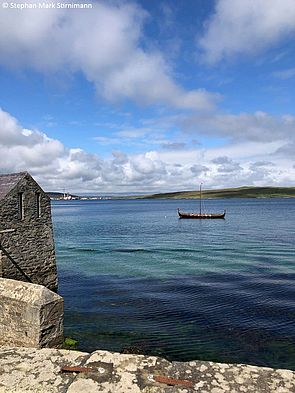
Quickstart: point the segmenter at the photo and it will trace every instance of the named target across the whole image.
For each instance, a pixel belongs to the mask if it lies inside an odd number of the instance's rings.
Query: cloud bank
[[[127,154],[121,151],[114,151],[111,157],[102,160],[98,155],[88,153],[79,148],[67,148],[58,140],[50,138],[40,131],[23,128],[12,115],[0,109],[0,143],[1,173],[7,173],[28,170],[46,190],[57,191],[62,191],[66,188],[72,192],[82,192],[86,190],[99,193],[118,192],[148,192],[171,191],[194,188],[197,179],[204,181],[207,187],[222,187],[237,186],[242,184],[253,185],[263,185],[292,184],[295,178],[294,153],[287,158],[285,154],[281,155],[285,149],[295,147],[287,140],[266,143],[265,141],[244,143],[238,141],[234,144],[211,148],[195,145],[188,150],[177,144],[155,151],[150,151],[139,154]]]

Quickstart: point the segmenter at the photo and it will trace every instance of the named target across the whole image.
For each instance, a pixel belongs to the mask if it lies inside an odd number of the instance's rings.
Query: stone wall
[[[51,214],[50,200],[30,175],[28,173],[8,194],[5,198],[0,201],[0,230],[9,229],[14,229],[15,231],[11,233],[6,233],[1,235],[1,241],[3,246],[16,261],[33,283],[43,285],[52,290],[57,290],[57,274]],[[18,280],[26,280],[22,274],[18,271],[3,253],[0,256],[0,276]],[[23,193],[23,219],[19,217],[18,203],[19,193]],[[40,194],[40,214],[37,218],[36,201],[36,193]]]
[[[63,342],[63,298],[43,286],[19,281],[0,278],[0,346],[16,346],[40,348],[45,347],[60,347]]]

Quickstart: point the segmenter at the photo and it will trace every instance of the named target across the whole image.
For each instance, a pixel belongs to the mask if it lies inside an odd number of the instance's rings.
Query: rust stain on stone
[[[165,384],[171,386],[180,385],[188,387],[193,387],[193,383],[191,381],[187,380],[176,379],[168,377],[158,375],[154,375],[153,378],[156,382]]]

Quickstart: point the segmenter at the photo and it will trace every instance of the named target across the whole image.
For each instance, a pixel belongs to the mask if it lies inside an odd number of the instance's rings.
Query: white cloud
[[[203,37],[199,40],[199,44],[204,52],[205,60],[210,63],[215,63],[225,58],[236,56],[242,54],[254,54],[271,46],[283,39],[288,38],[295,33],[295,5],[294,0],[217,0],[215,12],[213,16],[207,21],[206,29]]]
[[[29,130],[23,129],[18,125],[17,120],[5,112],[0,110],[0,122],[1,126],[0,133],[0,142],[8,146],[26,145],[30,145],[33,143],[37,143],[43,140],[44,135],[40,133],[33,133]]]
[[[59,141],[48,138],[45,134],[38,131],[35,131],[24,129],[18,124],[17,120],[0,108],[0,155],[2,165],[10,171],[15,171],[24,170],[28,167],[33,168],[39,168],[51,166],[52,161],[63,155],[64,151],[64,146]]]
[[[86,78],[96,86],[97,94],[112,102],[129,98],[139,104],[161,104],[183,109],[207,110],[213,108],[221,96],[201,89],[187,91],[175,82],[171,69],[159,51],[148,51],[141,46],[143,27],[147,14],[143,9],[133,3],[124,2],[120,4],[115,2],[95,2],[92,9],[75,10],[49,9],[18,10],[0,8],[0,63],[11,68],[30,68],[46,74],[56,72],[72,73],[77,72],[82,72]]]
[[[151,132],[152,130],[149,128],[141,128],[133,129],[135,128],[131,128],[129,129],[125,129],[117,132],[116,135],[120,137],[127,138],[132,138],[130,139],[136,138],[140,138],[145,136]]]
[[[212,160],[212,164],[213,163],[217,165],[217,172],[224,173],[235,173],[236,176],[241,170],[243,169],[242,168],[239,163],[226,156],[220,156],[222,157],[218,157]]]
[[[209,170],[209,168],[203,165],[200,165],[196,164],[192,166],[191,167],[190,169],[194,176],[198,176],[198,177],[203,175],[207,173]]]
[[[276,155],[276,153],[281,147],[285,145],[285,141],[265,142],[263,141],[259,142],[248,141],[244,142],[239,142],[227,144],[219,147],[215,147],[205,150],[203,155],[204,159],[209,160],[213,160],[217,157],[227,156],[234,160],[238,160],[241,162],[247,162],[255,160],[256,161],[263,160],[267,157]]]
[[[291,139],[295,138],[295,117],[290,115],[275,116],[261,111],[258,111],[254,113],[241,113],[236,115],[230,114],[223,114],[199,115],[189,116],[181,120],[183,128],[190,132],[194,132],[201,134],[220,136],[224,137],[232,141],[244,141],[267,142]]]

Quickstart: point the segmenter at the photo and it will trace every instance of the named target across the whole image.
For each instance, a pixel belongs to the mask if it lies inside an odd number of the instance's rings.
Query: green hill
[[[202,190],[202,197],[207,199],[224,198],[287,198],[295,198],[295,187],[241,187],[237,188],[233,188],[214,190]],[[163,193],[158,194],[146,195],[139,198],[156,199],[194,199],[200,197],[199,191],[179,191],[181,192]]]

